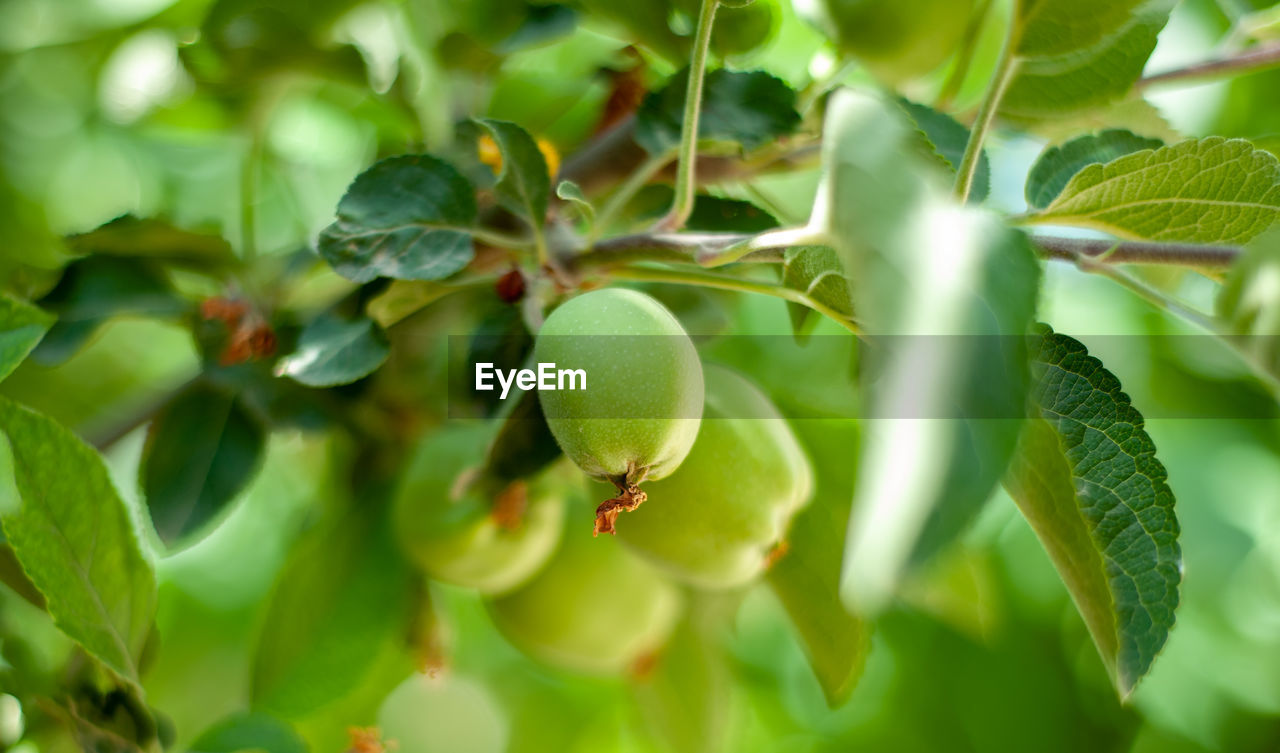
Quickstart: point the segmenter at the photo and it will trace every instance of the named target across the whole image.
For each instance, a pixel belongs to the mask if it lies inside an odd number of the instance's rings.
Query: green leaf
[[[667,643],[654,670],[634,682],[634,693],[645,724],[671,753],[709,753],[722,750],[729,723],[729,701],[731,697],[731,676],[724,657],[716,646],[713,633],[702,614],[693,614],[681,623]]]
[[[1280,225],[1256,237],[1247,244],[1241,257],[1232,268],[1219,294],[1216,304],[1218,315],[1226,321],[1230,332],[1241,337],[1235,339],[1235,344],[1262,370],[1280,381]]]
[[[550,431],[535,391],[526,391],[506,417],[487,453],[485,467],[486,474],[502,480],[529,479],[561,456],[561,450]]]
[[[54,322],[54,317],[36,307],[0,293],[0,381],[8,376],[32,351]]]
[[[367,312],[376,324],[384,328],[390,327],[458,289],[446,283],[430,281],[415,281],[395,280],[380,294],[369,302],[366,308]]]
[[[221,235],[183,230],[164,220],[138,217],[126,214],[86,233],[68,236],[66,242],[68,249],[77,254],[97,254],[144,257],[199,268],[217,267],[231,263],[236,258],[229,243]]]
[[[1139,136],[1127,130],[1112,129],[1079,137],[1063,144],[1051,146],[1043,151],[1029,172],[1025,188],[1025,194],[1029,206],[1035,209],[1044,209],[1062,192],[1072,177],[1088,165],[1107,163],[1120,157],[1139,151],[1156,149],[1164,145],[1161,140]]]
[[[436,280],[445,278],[464,268],[475,255],[469,229],[475,222],[477,211],[473,186],[448,163],[428,155],[406,155],[382,160],[358,176],[338,204],[337,221],[320,233],[319,254],[341,275],[355,282],[367,282],[378,277],[414,280]]]
[[[577,21],[577,13],[567,5],[557,4],[528,4],[526,18],[514,32],[495,46],[494,52],[504,55],[544,44],[571,33],[575,28]]]
[[[704,81],[703,101],[699,122],[699,139],[709,141],[738,143],[749,150],[796,131],[802,120],[796,108],[796,92],[780,79],[763,71],[742,72],[719,69],[708,73]],[[669,152],[680,143],[684,104],[688,82],[688,67],[671,77],[664,88],[647,96],[636,115],[635,138],[644,148],[655,155]]]
[[[783,284],[789,288],[802,291],[846,317],[853,317],[853,307],[850,295],[850,282],[844,273],[844,266],[834,249],[823,246],[806,246],[787,249],[784,256],[783,273]],[[807,327],[817,319],[817,312],[810,308],[799,304],[789,303],[788,308],[793,330],[798,336],[807,331]]]
[[[1066,50],[1060,53],[1020,57],[1016,74],[1001,100],[1000,114],[1007,118],[1028,121],[1056,118],[1109,104],[1125,95],[1141,75],[1175,0],[1147,0],[1130,15],[1127,23],[1088,46]],[[1042,41],[1036,41],[1033,50],[1050,50],[1058,47],[1048,41],[1053,31],[1047,27]],[[1087,38],[1088,34],[1080,33],[1065,37],[1077,41]],[[1129,3],[1116,3],[1116,7],[1124,7]],[[1066,8],[1066,4],[1055,2],[1058,6]]]
[[[1006,487],[1041,540],[1067,586],[1120,693],[1127,697],[1150,667],[1174,623],[1181,577],[1179,526],[1164,466],[1155,458],[1155,445],[1145,431],[1143,417],[1131,404],[1116,378],[1076,340],[1047,330],[1032,361],[1036,379],[1031,402],[1041,417],[1028,422],[1005,480]]]
[[[116,316],[140,316],[169,317],[183,314],[191,305],[176,293],[163,271],[151,260],[123,257],[89,256],[68,266],[58,284],[39,301],[41,307],[56,315],[58,319],[34,351],[34,358],[45,364],[55,364],[73,355],[103,323]]]
[[[587,198],[578,184],[569,180],[561,180],[556,188],[556,196],[565,201],[572,202],[581,214],[583,219],[589,224],[594,223],[595,213],[594,206]]]
[[[207,384],[197,383],[179,394],[160,411],[152,421],[144,451],[139,480],[156,530],[164,542],[172,543],[204,527],[247,485],[260,467],[266,438],[264,428],[236,396]]]
[[[0,521],[7,539],[28,578],[44,596],[50,614],[59,628],[123,680],[138,686],[138,668],[156,607],[156,583],[152,565],[144,554],[128,508],[112,484],[100,455],[70,431],[46,417],[5,399],[0,399]]]
[[[369,375],[383,364],[389,356],[390,344],[383,330],[371,319],[363,317],[349,320],[326,314],[312,321],[301,333],[295,351],[281,361],[276,370],[277,375],[289,377],[303,384],[314,387],[325,387],[348,384]]]
[[[302,543],[284,569],[270,599],[253,660],[250,695],[253,709],[267,711],[288,719],[302,717],[358,687],[389,641],[402,640],[407,628],[410,579],[407,566],[400,559],[377,500],[361,500],[349,510],[334,516]]]
[[[935,173],[920,168],[909,127],[898,108],[873,97],[841,91],[829,103],[824,140],[825,182],[809,227],[823,230],[844,262],[847,275],[855,282],[859,319],[876,343],[865,391],[870,422],[859,461],[860,471],[845,557],[841,596],[858,613],[873,614],[888,606],[905,572],[944,546],[973,518],[999,481],[1014,447],[1027,386],[1025,334],[1031,324],[1039,282],[1039,266],[1027,238],[984,211],[954,205],[939,186],[924,181]]]
[[[1017,50],[1019,55],[1027,57],[1049,57],[1093,46],[1128,23],[1139,6],[1143,4],[1144,0],[1021,0],[1018,11],[1021,28]]]
[[[815,465],[816,483],[813,501],[796,516],[787,535],[787,552],[767,572],[768,583],[788,613],[829,705],[833,708],[847,700],[860,675],[870,648],[870,626],[847,611],[840,599],[840,572],[855,477],[854,466],[848,459],[858,446],[858,425],[852,420],[836,419],[795,421],[793,425]]]
[[[540,232],[545,225],[551,188],[547,163],[536,141],[521,126],[505,121],[485,119],[478,121],[491,135],[498,146],[502,159],[502,168],[495,187],[496,193],[508,206],[522,215]]]
[[[748,201],[701,194],[696,196],[693,210],[685,226],[688,230],[706,232],[723,232],[756,233],[779,227],[779,223],[773,215]]]
[[[1126,239],[1230,244],[1243,243],[1270,227],[1280,215],[1280,160],[1245,140],[1211,137],[1126,155],[1103,165],[1089,165],[1075,175],[1043,212],[1033,217],[1036,222],[1077,226],[1101,230]]]
[[[264,753],[306,753],[308,746],[290,725],[269,714],[258,712],[243,712],[229,716],[203,732],[189,747],[190,753],[238,753],[242,751],[260,751]]]
[[[922,139],[926,153],[935,158],[953,175],[961,162],[969,139],[970,130],[947,114],[905,99],[899,99],[898,102],[910,117]],[[980,203],[988,196],[990,187],[990,165],[985,149],[981,152],[970,195],[971,203]]]

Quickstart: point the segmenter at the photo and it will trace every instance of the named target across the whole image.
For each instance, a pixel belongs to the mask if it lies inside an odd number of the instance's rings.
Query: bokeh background
[[[0,276],[9,290],[35,299],[50,289],[70,254],[65,238],[129,213],[224,237],[238,254],[288,258],[311,247],[352,177],[380,156],[446,147],[457,119],[477,115],[514,120],[569,156],[596,131],[620,76],[638,65],[626,39],[590,22],[565,28],[551,39],[504,45],[503,17],[477,2],[314,0],[0,0]],[[1164,652],[1127,706],[1117,700],[1082,622],[1036,537],[1001,491],[970,533],[915,584],[908,600],[878,624],[863,677],[847,704],[830,710],[778,603],[764,587],[734,597],[724,683],[707,712],[725,720],[730,751],[1133,751],[1143,753],[1280,751],[1280,410],[1240,364],[1200,348],[1181,349],[1134,337],[1148,353],[1112,364],[1138,407],[1151,415],[1205,414],[1208,418],[1155,418],[1148,423],[1177,495],[1185,570],[1182,606]],[[149,703],[170,717],[180,746],[248,702],[250,663],[267,596],[292,546],[330,501],[330,438],[299,429],[272,433],[261,473],[210,533],[177,549],[157,547],[162,645],[146,681]],[[495,631],[477,598],[463,591],[432,587],[449,645],[448,689],[420,710],[447,751],[663,751],[644,702],[625,680],[583,679],[553,672],[524,658]],[[201,365],[189,332],[140,300],[137,307],[83,313],[98,324],[84,343],[27,363],[0,386],[0,392],[47,413],[89,438],[108,437],[138,412],[189,380]],[[1280,71],[1149,94],[1174,132],[1259,138],[1280,134]],[[1042,318],[1088,344],[1090,336],[1195,334],[1104,279],[1050,264]],[[1155,71],[1210,57],[1237,16],[1264,6],[1263,0],[1192,0],[1179,4],[1148,68]],[[841,69],[824,42],[783,3],[773,41],[732,65],[767,68],[800,89]],[[716,296],[670,302],[692,330],[790,335],[782,302]],[[18,645],[36,663],[55,667],[71,649],[41,614],[0,585],[0,660]],[[1045,138],[1002,134],[992,141],[993,206],[1021,212],[1023,177]],[[782,216],[806,217],[817,173],[806,171],[715,188],[726,196],[767,197]],[[795,378],[797,363],[728,353],[744,362],[779,404],[812,408],[830,385]],[[341,750],[347,743],[344,709],[380,702],[386,688],[373,681],[298,725],[317,750]],[[440,419],[442,373],[429,353],[401,370],[403,396],[421,406],[424,424]],[[107,453],[121,493],[135,501],[145,426],[114,436]],[[346,283],[321,268],[282,294],[294,305],[326,300]],[[1209,309],[1213,286],[1191,273],[1162,273],[1155,281]],[[979,96],[999,40],[988,34],[960,100],[962,110]],[[445,306],[420,330],[440,336],[468,327],[468,314]],[[674,69],[648,56],[637,80],[652,86]],[[922,97],[937,88],[946,70],[911,84]],[[842,75],[855,86],[870,81],[854,69]],[[28,753],[47,749],[29,740],[12,748]],[[399,665],[374,668],[371,677],[394,675]],[[11,728],[20,713],[0,704]],[[704,610],[729,608],[706,596]]]

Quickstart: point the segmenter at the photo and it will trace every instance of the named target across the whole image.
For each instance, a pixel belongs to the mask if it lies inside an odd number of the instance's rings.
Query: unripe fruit
[[[378,712],[378,725],[388,749],[403,753],[500,753],[506,749],[508,740],[508,720],[485,686],[466,678],[448,675],[437,678],[415,673],[388,695]]]
[[[727,368],[709,365],[705,369],[706,403],[699,436],[687,458],[672,476],[647,486],[648,502],[630,515],[618,535],[623,544],[676,579],[702,588],[725,588],[741,585],[760,573],[783,538],[794,513],[808,502],[814,483],[810,463],[792,430],[767,397],[752,383]]]
[[[815,24],[836,42],[837,46],[859,58],[877,75],[891,81],[900,81],[924,74],[936,68],[954,52],[960,41],[973,8],[974,0],[803,0],[796,3],[797,12]]]
[[[559,539],[564,514],[566,482],[552,468],[527,483],[519,481],[500,489],[474,478],[494,431],[493,425],[469,422],[440,428],[423,441],[398,490],[394,504],[395,528],[403,549],[431,578],[493,594],[512,589],[533,575],[551,556]]]
[[[614,539],[593,539],[577,533],[566,534],[562,546],[550,563],[522,588],[490,602],[490,613],[496,625],[511,642],[534,658],[560,668],[583,673],[608,674],[623,672],[664,645],[679,617],[682,599],[678,590],[651,567],[625,550]]]
[[[538,363],[554,363],[558,369],[582,369],[587,375],[585,390],[539,391],[539,396],[550,430],[568,457],[589,476],[611,482],[623,492],[609,511],[602,506],[596,530],[609,532],[618,509],[630,509],[644,499],[635,485],[667,476],[684,460],[697,435],[704,394],[701,365],[693,343],[673,315],[652,297],[626,289],[607,289],[587,293],[567,301],[551,313],[539,332],[533,355]]]

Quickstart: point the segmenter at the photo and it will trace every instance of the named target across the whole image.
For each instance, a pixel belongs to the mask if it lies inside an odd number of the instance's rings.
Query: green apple
[[[507,717],[490,692],[480,683],[464,677],[448,674],[433,676],[415,673],[392,691],[383,702],[378,712],[378,725],[388,749],[401,753],[501,753],[506,750],[509,734]]]

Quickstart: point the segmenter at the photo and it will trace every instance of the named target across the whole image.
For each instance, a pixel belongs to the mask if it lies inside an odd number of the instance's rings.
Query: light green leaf
[[[569,180],[563,180],[557,185],[556,196],[562,200],[572,202],[578,209],[585,221],[589,224],[594,223],[595,213],[594,206],[587,198],[578,184]]]
[[[337,220],[320,234],[319,253],[341,275],[358,283],[381,277],[412,280],[441,280],[462,269],[475,255],[469,231],[477,216],[474,187],[448,163],[428,155],[405,155],[380,161],[357,177],[338,204]]]
[[[1026,57],[1049,57],[1092,46],[1127,24],[1143,0],[1021,0],[1018,11],[1021,28],[1017,53]]]
[[[842,419],[811,419],[792,423],[814,463],[816,482],[813,501],[797,515],[788,533],[786,553],[768,570],[767,581],[789,616],[829,705],[834,708],[847,700],[860,675],[870,648],[870,626],[847,611],[840,599],[840,572],[855,477],[854,464],[848,460],[858,445],[858,427],[854,421]]]
[[[700,140],[738,143],[749,150],[795,131],[802,121],[796,107],[796,92],[780,79],[763,71],[742,72],[718,69],[706,74],[699,125]],[[689,70],[685,68],[670,79],[664,88],[647,96],[636,115],[635,138],[651,154],[664,154],[679,145]]]
[[[1244,253],[1231,270],[1218,296],[1216,308],[1220,317],[1226,321],[1230,332],[1240,336],[1234,340],[1236,346],[1252,360],[1259,369],[1270,374],[1280,383],[1280,225],[1254,238],[1245,248]]]
[[[947,114],[901,98],[899,102],[923,138],[925,148],[953,175],[961,162],[967,145],[970,133],[969,129]],[[981,203],[988,196],[990,185],[990,166],[986,151],[982,150],[970,195],[970,202]]]
[[[1109,104],[1125,95],[1141,75],[1175,0],[1148,0],[1132,13],[1126,24],[1086,47],[1068,49],[1061,53],[1032,56],[1024,55],[1019,58],[1017,72],[1001,100],[1000,114],[1006,118],[1027,121],[1056,118]],[[1033,49],[1056,49],[1047,38]],[[1075,37],[1081,41],[1091,35],[1082,33]],[[1054,5],[1066,7],[1065,3],[1055,0]],[[1115,3],[1119,7],[1125,7],[1126,3]]]
[[[548,208],[551,188],[547,163],[536,141],[521,127],[513,123],[497,120],[483,119],[478,121],[491,135],[498,146],[502,159],[502,166],[495,188],[496,193],[509,207],[521,214],[539,231],[544,227]]]
[[[0,397],[0,520],[6,537],[27,576],[44,597],[56,625],[123,680],[137,686],[139,661],[152,624],[157,598],[154,571],[142,549],[129,511],[112,484],[100,455],[71,432],[47,417]]]
[[[446,283],[431,281],[417,281],[395,280],[380,294],[369,302],[366,309],[370,317],[381,327],[388,328],[416,312],[453,292],[458,289]]]
[[[348,320],[329,315],[322,315],[307,325],[301,334],[295,351],[281,361],[276,370],[277,375],[287,376],[307,386],[326,387],[351,383],[372,373],[386,361],[390,352],[390,345],[384,332],[373,320],[364,317]]]
[[[788,249],[785,253],[783,268],[783,284],[789,288],[802,291],[846,317],[853,317],[853,307],[850,296],[849,280],[845,277],[843,264],[833,248],[821,246],[806,246]],[[788,310],[794,331],[799,337],[817,317],[817,312],[806,306],[789,303]]]
[[[55,321],[55,317],[34,306],[0,293],[0,381],[8,376],[27,356],[36,346]]]
[[[308,746],[290,725],[268,714],[260,712],[244,712],[229,716],[205,731],[190,746],[189,753],[238,753],[242,751],[260,751],[264,753],[306,753]]]
[[[1270,227],[1280,215],[1280,160],[1244,140],[1212,137],[1130,154],[1103,165],[1091,165],[1078,172],[1045,211],[1033,217],[1034,222],[1077,226],[1101,230],[1128,239],[1216,244],[1242,244]]]
[[[248,483],[260,468],[266,437],[264,428],[236,396],[207,384],[196,384],[180,393],[156,415],[151,424],[139,474],[139,479],[155,529],[165,543],[172,543],[198,530],[215,518]]]
[[[359,504],[332,518],[303,543],[283,571],[270,600],[253,661],[250,696],[253,707],[290,719],[300,718],[360,686],[389,641],[400,640],[406,629],[411,577],[379,515],[381,505],[362,499]]]
[[[671,753],[711,753],[722,750],[728,728],[731,692],[731,677],[724,657],[715,642],[711,626],[702,624],[702,615],[695,613],[682,622],[667,643],[653,671],[634,681],[634,694],[646,725]]]
[[[1134,152],[1159,148],[1164,144],[1158,139],[1146,138],[1121,129],[1113,129],[1079,137],[1063,144],[1052,146],[1043,151],[1029,172],[1024,192],[1029,205],[1035,209],[1044,209],[1059,195],[1073,176],[1088,165],[1105,163]]]
[[[1143,417],[1131,404],[1116,378],[1075,339],[1046,331],[1032,362],[1036,379],[1031,404],[1041,417],[1028,421],[1005,480],[1006,487],[1041,540],[1069,590],[1121,695],[1128,696],[1153,662],[1174,622],[1181,572],[1178,522],[1174,514],[1174,498],[1153,442],[1143,429]]]
[[[860,321],[877,344],[865,391],[870,422],[859,461],[860,469],[845,558],[841,592],[846,604],[860,613],[875,613],[888,606],[905,572],[949,542],[978,511],[1002,475],[1015,443],[1027,385],[1025,334],[1031,324],[1039,282],[1039,267],[1028,239],[986,212],[953,205],[940,186],[925,181],[936,174],[915,164],[910,128],[898,109],[868,96],[839,91],[829,104],[824,140],[826,178],[810,228],[824,228],[854,283]]]

